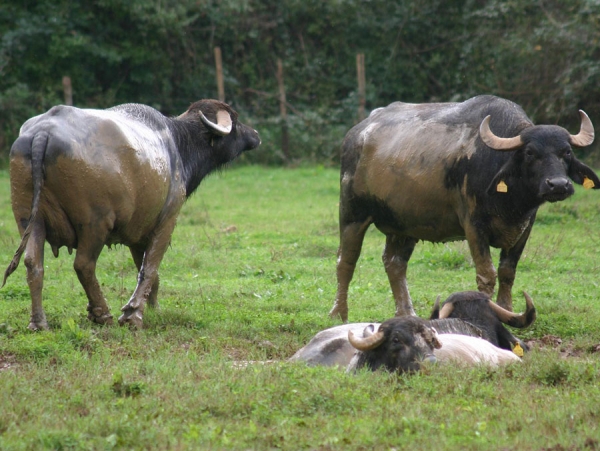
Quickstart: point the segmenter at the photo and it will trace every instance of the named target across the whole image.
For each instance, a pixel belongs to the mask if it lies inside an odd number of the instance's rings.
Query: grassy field
[[[144,330],[92,325],[85,317],[87,300],[72,268],[73,258],[63,248],[57,260],[46,247],[44,303],[51,331],[34,333],[28,331],[30,300],[22,263],[0,292],[0,450],[208,449],[437,450],[577,450],[600,449],[600,316],[599,293],[600,193],[579,189],[570,200],[543,206],[520,264],[514,289],[516,311],[525,308],[521,290],[529,291],[536,304],[539,318],[529,330],[515,332],[535,346],[520,364],[496,370],[435,366],[420,374],[406,376],[361,372],[352,376],[338,370],[285,363],[238,368],[232,363],[239,360],[285,360],[320,330],[339,323],[326,317],[335,297],[335,265],[337,244],[338,170],[322,168],[278,169],[236,167],[209,177],[184,207],[161,269],[160,310],[146,309]],[[437,295],[475,288],[475,273],[465,242],[446,244],[419,243],[409,266],[409,284],[417,313],[427,317]],[[380,258],[385,238],[373,228],[369,231],[350,292],[350,321],[381,321],[394,315],[394,305]],[[136,273],[127,248],[119,247],[102,252],[97,273],[115,319],[135,287]],[[8,171],[0,171],[0,271],[4,271],[20,240],[10,208]]]

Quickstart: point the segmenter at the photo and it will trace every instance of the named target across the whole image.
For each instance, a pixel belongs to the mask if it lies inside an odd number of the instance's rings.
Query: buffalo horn
[[[375,326],[373,324],[369,324],[363,331],[363,337],[368,337],[374,334],[375,332],[374,328]]]
[[[520,136],[509,138],[502,138],[495,135],[490,129],[489,123],[490,123],[491,116],[489,115],[485,117],[480,126],[480,135],[483,142],[489,147],[495,150],[507,150],[505,151],[513,150],[517,148],[523,144],[522,140]]]
[[[199,114],[202,121],[207,127],[216,133],[223,136],[227,135],[231,132],[232,124],[231,118],[228,112],[224,110],[219,110],[217,114],[217,125],[206,118],[202,111],[199,111]]]
[[[440,302],[441,297],[442,296],[438,295],[435,301],[432,313],[437,312],[439,316]]]
[[[518,314],[508,311],[490,300],[489,305],[501,322],[516,328],[525,328],[532,324],[536,318],[536,311],[531,297],[524,291],[523,292],[526,302],[526,310],[523,314]]]
[[[348,339],[351,345],[355,348],[361,351],[367,351],[375,348],[382,344],[385,338],[383,331],[379,331],[367,337],[363,338],[356,337],[350,329],[348,332]]]
[[[448,318],[452,312],[454,308],[454,304],[452,303],[447,303],[442,306],[442,307],[439,314],[439,318],[441,319]]]
[[[570,135],[570,144],[580,147],[584,147],[590,145],[594,140],[594,128],[592,123],[587,114],[583,110],[579,110],[581,118],[581,123],[580,132],[576,135]]]

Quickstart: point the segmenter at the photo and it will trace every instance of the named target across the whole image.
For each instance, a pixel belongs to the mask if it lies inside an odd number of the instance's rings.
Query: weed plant
[[[336,293],[335,267],[338,238],[338,171],[325,168],[272,169],[237,166],[207,179],[183,209],[169,249],[160,268],[159,310],[146,309],[143,330],[92,325],[86,318],[87,299],[72,268],[74,258],[62,248],[58,260],[46,251],[44,300],[50,331],[28,332],[30,300],[22,263],[0,292],[0,450],[222,449],[419,450],[579,450],[600,448],[600,350],[599,262],[596,249],[600,243],[600,193],[578,189],[571,199],[542,207],[519,266],[513,292],[516,311],[525,308],[521,290],[529,291],[536,304],[539,318],[532,327],[515,333],[534,345],[521,364],[498,369],[433,366],[418,374],[397,376],[386,372],[349,374],[337,370],[284,362],[318,331],[340,323],[327,317]],[[475,289],[475,271],[465,242],[441,244],[419,243],[410,262],[408,280],[417,313],[427,318],[437,294],[444,298],[456,291]],[[381,260],[384,238],[374,227],[368,232],[349,295],[350,321],[382,321],[394,315],[394,305]],[[101,253],[97,275],[115,319],[135,288],[136,272],[127,248],[119,246]],[[8,172],[0,172],[0,268],[3,272],[20,242],[10,207]],[[270,360],[275,363],[239,365],[234,362]]]

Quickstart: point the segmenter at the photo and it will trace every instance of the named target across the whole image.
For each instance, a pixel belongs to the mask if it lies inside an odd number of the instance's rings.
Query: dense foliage
[[[386,0],[150,0],[27,0],[0,3],[0,158],[5,158],[23,120],[63,101],[62,76],[72,78],[75,105],[83,107],[106,107],[127,101],[149,104],[169,115],[179,114],[195,99],[217,96],[213,47],[222,47],[226,101],[235,107],[245,121],[254,125],[263,134],[263,149],[250,157],[259,162],[279,163],[286,159],[281,151],[281,131],[276,74],[277,59],[282,59],[288,103],[291,159],[336,162],[342,135],[357,119],[356,53],[365,53],[367,86],[367,110],[398,100],[416,102],[461,100],[480,93],[493,93],[519,102],[536,122],[557,123],[577,130],[577,108],[583,108],[600,124],[600,50],[600,3],[593,0],[539,0],[531,3],[514,0],[400,0],[392,3]]]

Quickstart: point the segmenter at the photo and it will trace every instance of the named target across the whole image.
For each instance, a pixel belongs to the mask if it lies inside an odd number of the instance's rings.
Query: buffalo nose
[[[561,193],[567,191],[571,185],[571,181],[565,178],[561,177],[554,177],[556,178],[546,179],[546,183],[547,187],[551,193]]]
[[[427,363],[428,364],[435,364],[437,361],[437,359],[435,355],[431,354],[424,357],[423,362]]]

